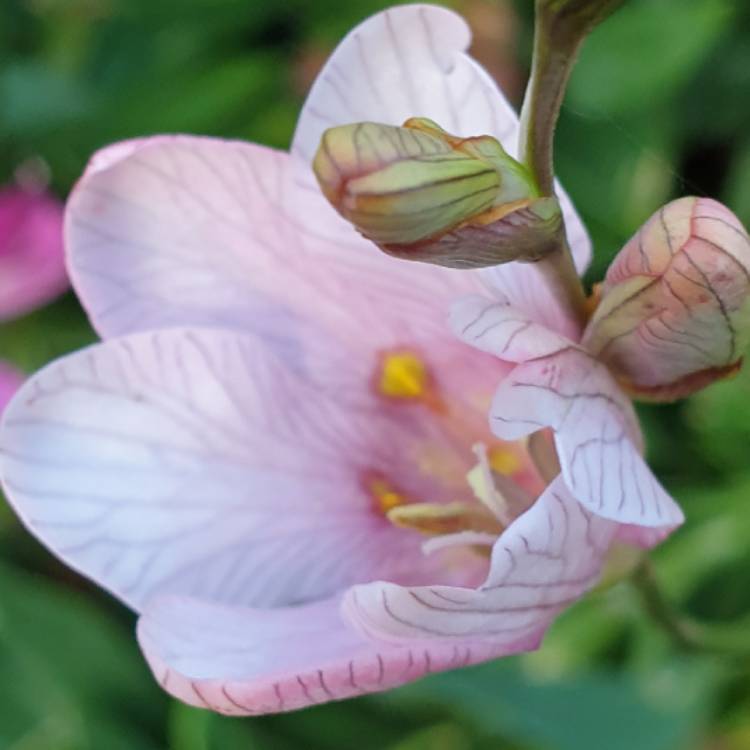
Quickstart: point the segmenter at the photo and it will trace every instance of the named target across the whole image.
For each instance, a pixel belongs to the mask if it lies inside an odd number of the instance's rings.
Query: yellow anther
[[[489,465],[491,469],[501,475],[510,476],[522,468],[521,460],[516,452],[511,449],[494,446],[488,452]]]
[[[484,532],[499,534],[504,529],[497,519],[482,505],[458,502],[444,504],[434,503],[416,503],[394,507],[387,514],[388,519],[396,526],[417,531],[427,535],[440,535],[468,531]]]
[[[391,510],[408,502],[407,498],[395,490],[391,484],[383,478],[377,477],[369,481],[369,488],[378,509],[386,516]]]
[[[429,384],[429,374],[425,364],[415,353],[408,351],[399,351],[386,354],[383,358],[378,386],[379,390],[383,395],[395,398],[406,399],[419,399],[426,394]]]

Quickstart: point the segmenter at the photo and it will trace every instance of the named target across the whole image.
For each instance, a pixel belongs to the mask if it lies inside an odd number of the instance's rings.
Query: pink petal
[[[394,528],[374,506],[366,478],[374,473],[391,479],[406,496],[439,501],[455,498],[455,487],[418,469],[421,445],[456,449],[428,411],[382,404],[364,388],[355,393],[326,375],[346,361],[322,338],[307,338],[295,356],[285,349],[277,354],[254,338],[218,331],[174,329],[108,341],[51,364],[27,382],[5,412],[1,433],[3,482],[9,499],[29,529],[66,562],[137,608],[154,593],[185,594],[256,606],[280,605],[327,596],[352,584],[381,576],[413,582],[456,576],[464,581],[478,572],[469,568],[439,575],[441,560],[421,555],[419,534]],[[459,477],[473,462],[469,439],[465,467],[459,463]],[[331,371],[315,369],[328,359]]]
[[[370,641],[348,627],[340,617],[338,598],[297,607],[269,610],[228,607],[188,598],[160,597],[148,604],[138,624],[138,638],[157,680],[167,691],[186,703],[231,715],[249,715],[289,711],[315,704],[393,688],[429,673],[465,666],[492,658],[503,652],[490,643],[468,641],[448,644],[417,642],[400,647]],[[538,640],[517,644],[517,650],[530,650],[538,644]]]
[[[355,586],[344,598],[344,614],[367,635],[394,644],[406,645],[415,640],[448,644],[465,639],[477,639],[515,651],[520,640],[538,638],[558,613],[579,598],[596,583],[618,525],[587,513],[571,495],[562,479],[558,477],[545,491],[532,507],[515,521],[499,538],[493,549],[490,572],[486,582],[477,590],[445,586],[404,587],[390,582],[378,582]]]
[[[546,426],[555,431],[555,441],[564,479],[575,497],[590,511],[600,516],[628,524],[650,527],[673,527],[683,522],[682,512],[651,472],[640,453],[640,432],[632,406],[605,367],[581,350],[571,348],[519,365],[501,384],[496,394],[491,412],[491,426],[496,435],[505,439],[516,439]]]
[[[340,337],[360,346],[364,329],[373,345],[389,346],[415,334],[447,338],[443,313],[451,298],[480,287],[478,279],[432,267],[394,262],[355,234],[352,245],[332,243],[317,236],[323,220],[312,207],[290,217],[281,206],[289,158],[285,154],[250,144],[174,135],[118,144],[98,153],[69,200],[66,217],[66,242],[73,282],[97,330],[105,337],[136,331],[178,325],[208,325],[259,332],[270,339],[279,337],[294,314],[328,322]]]
[[[468,136],[487,134],[497,137],[511,154],[517,153],[518,117],[491,78],[466,52],[471,41],[471,32],[461,17],[446,9],[428,5],[408,5],[395,7],[371,17],[350,32],[336,49],[318,77],[303,108],[293,142],[292,153],[301,161],[294,181],[299,192],[289,198],[297,214],[306,206],[310,216],[319,217],[322,234],[337,241],[349,241],[354,231],[341,220],[323,198],[309,168],[325,128],[366,120],[398,126],[412,116],[429,117],[453,134]],[[514,304],[566,335],[576,335],[576,324],[567,320],[534,265],[511,263],[486,272],[486,278],[512,299]],[[587,234],[568,197],[559,190],[570,239],[580,272],[584,270],[590,260],[591,248]]]
[[[60,295],[68,286],[62,251],[62,208],[58,201],[48,194],[31,192],[15,187],[0,188],[0,321],[24,314]]]

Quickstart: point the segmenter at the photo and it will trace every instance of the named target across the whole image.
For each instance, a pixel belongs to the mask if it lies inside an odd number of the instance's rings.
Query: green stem
[[[589,31],[622,4],[625,0],[536,0],[536,8],[533,55],[530,77],[521,112],[520,157],[531,172],[543,196],[554,196],[554,163],[553,156],[554,134],[566,88],[580,48]],[[557,248],[537,265],[558,298],[566,303],[570,314],[578,321],[581,327],[585,326],[588,314],[584,289],[575,267],[563,229]]]
[[[583,36],[567,34],[555,34],[555,17],[544,10],[542,2],[537,2],[535,24],[532,66],[521,112],[521,135],[519,149],[521,159],[530,169],[536,180],[542,195],[549,196],[554,194],[553,148],[554,134],[566,88]]]
[[[521,112],[521,135],[520,152],[521,158],[535,176],[542,194],[548,196],[554,194],[553,145],[555,129],[569,79],[582,43],[593,28],[623,4],[625,0],[536,0],[533,56],[530,77]]]
[[[581,280],[575,267],[565,235],[564,225],[560,232],[557,245],[551,252],[535,264],[537,269],[541,272],[554,296],[565,303],[569,317],[576,321],[581,331],[585,328],[589,314],[586,297]]]
[[[678,611],[666,597],[657,579],[651,559],[645,558],[632,574],[631,580],[641,598],[644,608],[651,618],[665,633],[678,649],[689,652],[716,654],[750,660],[750,623],[743,621],[737,623],[710,625],[698,622]]]

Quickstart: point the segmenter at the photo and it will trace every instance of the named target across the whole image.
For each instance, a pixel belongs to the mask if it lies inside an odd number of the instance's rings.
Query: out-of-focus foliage
[[[591,597],[559,620],[539,653],[428,679],[390,694],[315,708],[293,715],[241,720],[224,718],[182,706],[164,696],[151,679],[132,639],[133,616],[53,561],[4,508],[0,513],[0,672],[0,747],[12,750],[255,750],[474,750],[700,750],[742,750],[750,747],[750,675],[746,664],[679,653],[644,616],[634,594],[625,582]],[[388,4],[381,0],[256,2],[252,0],[5,0],[0,3],[0,181],[8,181],[22,162],[38,155],[50,166],[53,189],[64,198],[93,150],[113,140],[164,131],[186,131],[249,139],[283,147],[289,142],[303,93],[332,45],[357,21]],[[583,50],[562,114],[558,140],[558,170],[591,228],[598,252],[588,279],[599,279],[611,257],[657,206],[682,193],[706,194],[723,200],[750,225],[750,5],[729,0],[627,0],[623,9],[596,31]],[[673,601],[697,617],[718,622],[750,616],[750,371],[676,406],[643,409],[652,464],[686,509],[689,523],[656,554],[657,568]],[[476,26],[476,51],[490,71],[512,84],[524,78],[531,40],[531,0],[453,0]],[[95,338],[71,294],[54,305],[0,328],[0,354],[28,371]]]

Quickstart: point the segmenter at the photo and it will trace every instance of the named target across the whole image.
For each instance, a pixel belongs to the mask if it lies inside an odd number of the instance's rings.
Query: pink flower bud
[[[727,208],[712,199],[687,197],[672,202],[654,214],[620,252],[610,267],[601,291],[601,301],[586,331],[584,342],[589,350],[608,364],[634,396],[649,400],[666,401],[683,397],[738,369],[750,337],[750,239],[737,217]]]

